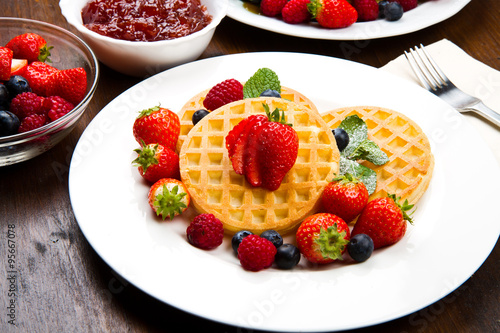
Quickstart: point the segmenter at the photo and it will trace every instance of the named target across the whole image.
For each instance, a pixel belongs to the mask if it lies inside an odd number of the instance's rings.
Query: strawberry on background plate
[[[379,6],[377,0],[353,0],[352,4],[358,13],[358,21],[372,21],[376,20],[379,16]]]
[[[287,4],[288,0],[262,0],[260,3],[260,10],[262,14],[266,16],[273,17],[280,15],[282,10],[286,4]]]
[[[377,198],[369,202],[364,209],[358,219],[352,231],[352,235],[361,234],[366,234],[372,238],[375,249],[394,244],[403,238],[407,229],[407,222],[413,222],[409,212],[414,206],[408,204],[407,200],[402,204],[399,203],[399,198],[392,194],[385,197]]]
[[[138,167],[139,172],[143,178],[152,183],[157,181],[162,178],[171,178],[180,179],[179,161],[179,157],[176,152],[159,144],[145,144],[142,142],[140,148],[134,150],[139,156],[132,162],[134,166]]]
[[[296,239],[298,247],[303,256],[311,262],[321,264],[326,264],[341,259],[343,254],[346,250],[350,239],[350,230],[344,220],[334,214],[326,213],[317,213],[306,218],[299,227],[296,233]]]
[[[157,216],[161,216],[164,221],[167,217],[171,220],[176,216],[182,214],[188,207],[190,203],[190,197],[186,187],[182,182],[176,179],[168,178],[162,178],[153,184],[150,188],[148,195],[148,202],[150,206],[156,214]]]
[[[284,22],[291,24],[296,24],[304,22],[307,22],[311,20],[311,14],[308,9],[307,5],[311,0],[290,0],[284,7],[281,12],[282,16]]]
[[[165,147],[175,151],[180,131],[180,121],[178,115],[170,110],[159,106],[155,106],[141,111],[133,124],[133,134],[137,142],[141,144],[143,140],[144,144],[156,143],[160,144]]]
[[[326,212],[334,214],[342,218],[347,223],[348,223],[355,219],[361,212],[366,205],[368,201],[369,194],[363,182],[350,174],[346,174],[335,177],[332,182],[328,183],[324,190],[321,198],[323,207]]]
[[[42,62],[49,61],[50,51],[52,47],[47,46],[47,43],[45,39],[39,35],[34,33],[24,33],[26,34],[19,35],[11,39],[6,45],[6,47],[12,50],[14,54],[14,58],[21,59],[25,59],[29,62],[38,61]]]
[[[308,4],[308,8],[313,18],[315,18],[320,26],[327,28],[342,28],[350,26],[357,21],[358,17],[357,12],[351,4],[345,0],[313,0]]]

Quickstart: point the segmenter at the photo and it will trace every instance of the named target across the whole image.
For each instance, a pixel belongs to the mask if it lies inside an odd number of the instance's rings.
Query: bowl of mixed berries
[[[70,133],[86,109],[96,89],[99,76],[98,60],[87,44],[69,31],[48,23],[26,19],[4,17],[0,19],[0,166],[15,164],[33,158],[50,149]]]

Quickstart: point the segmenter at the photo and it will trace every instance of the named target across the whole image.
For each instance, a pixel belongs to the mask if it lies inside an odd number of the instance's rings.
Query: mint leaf
[[[367,139],[368,134],[368,130],[366,124],[358,115],[352,115],[347,117],[340,123],[339,128],[344,129],[347,133],[349,137],[349,143],[347,147],[342,151],[342,156],[350,156],[353,152],[361,143]]]
[[[340,174],[346,174],[348,173],[361,180],[365,185],[370,196],[375,190],[377,183],[377,177],[375,171],[352,160],[350,160],[343,156],[341,156],[339,166],[340,164]]]
[[[376,165],[383,165],[389,161],[387,154],[379,148],[377,144],[371,140],[367,139],[360,143],[360,144],[348,157],[349,159],[354,160],[366,160]]]
[[[268,89],[277,90],[275,91],[281,92],[281,87],[279,79],[275,72],[268,68],[260,68],[245,84],[243,88],[243,92],[244,98],[252,98],[259,97],[262,92]]]

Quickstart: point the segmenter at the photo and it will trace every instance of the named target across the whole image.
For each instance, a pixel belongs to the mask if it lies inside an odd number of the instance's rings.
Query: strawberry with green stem
[[[168,217],[171,221],[176,216],[182,214],[188,207],[190,203],[190,197],[186,187],[182,182],[176,179],[168,178],[162,178],[153,184],[150,189],[148,195],[148,202],[153,211],[164,220]]]
[[[134,121],[133,128],[133,134],[137,142],[140,143],[143,141],[147,144],[156,143],[163,145],[165,147],[175,151],[180,132],[180,121],[178,115],[170,110],[162,107],[159,105],[151,108],[142,110]]]
[[[138,170],[142,177],[152,184],[162,178],[169,178],[180,179],[179,162],[178,154],[172,150],[159,144],[145,144],[142,140],[140,148],[134,150],[138,155],[136,159],[132,162],[134,166],[138,167]]]
[[[47,45],[46,39],[35,33],[24,33],[26,34],[19,35],[11,39],[6,45],[6,47],[12,50],[14,54],[14,58],[21,59],[26,59],[30,63],[35,61],[46,62],[44,61],[51,62],[49,56],[51,55],[50,51],[53,47]]]

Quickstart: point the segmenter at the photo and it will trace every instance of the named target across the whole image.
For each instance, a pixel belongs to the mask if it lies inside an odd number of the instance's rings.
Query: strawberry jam
[[[117,39],[133,41],[153,41],[168,40],[186,36],[202,29],[210,23],[213,18],[208,13],[206,7],[201,5],[200,0],[91,0],[82,10],[82,17],[84,25],[89,29],[99,34]]]

